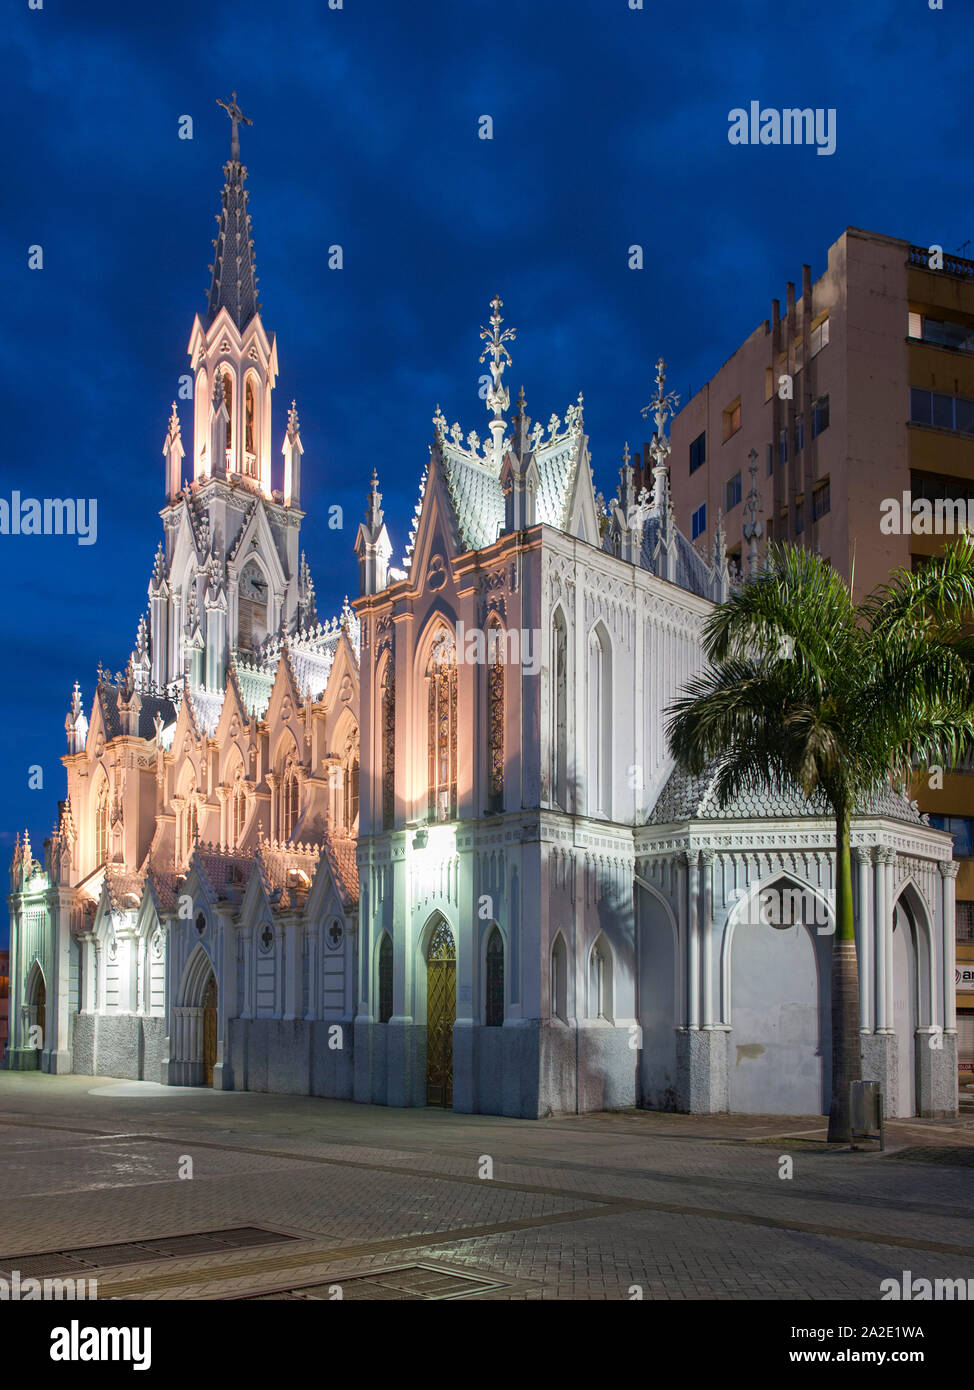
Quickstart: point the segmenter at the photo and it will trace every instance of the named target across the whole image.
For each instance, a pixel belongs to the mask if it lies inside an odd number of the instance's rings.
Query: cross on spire
[[[217,104],[227,111],[232,123],[232,134],[231,157],[234,162],[240,162],[239,123],[243,123],[252,126],[253,122],[245,116],[237,103],[236,92],[233,90],[230,103],[217,98]]]

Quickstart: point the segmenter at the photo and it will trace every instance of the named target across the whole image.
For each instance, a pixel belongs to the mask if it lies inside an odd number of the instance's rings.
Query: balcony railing
[[[942,268],[937,269],[937,273],[967,280],[974,280],[974,261],[955,256],[944,252]],[[931,269],[929,262],[930,257],[929,248],[911,245],[909,253],[909,264],[923,269]]]

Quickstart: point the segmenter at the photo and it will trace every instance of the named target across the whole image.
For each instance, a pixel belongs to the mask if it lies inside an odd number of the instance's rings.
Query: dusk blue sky
[[[145,601],[163,499],[162,443],[195,312],[204,310],[230,124],[215,102],[233,89],[254,127],[242,129],[264,326],[277,335],[280,370],[274,409],[275,487],[288,402],[297,397],[303,439],[303,536],[324,617],[357,591],[353,542],[373,465],[378,469],[397,564],[405,544],[438,401],[449,420],[485,435],[487,412],[477,394],[479,334],[496,291],[517,334],[507,384],[526,387],[528,413],[546,421],[583,391],[597,487],[613,492],[624,439],[641,446],[656,357],[662,353],[682,401],[723,363],[808,263],[820,275],[828,247],[849,224],[954,251],[974,235],[970,188],[972,14],[968,0],[886,0],[720,0],[629,9],[629,0],[361,0],[208,5],[179,0],[148,4],[13,0],[2,41],[4,331],[0,339],[6,422],[0,495],[98,498],[98,540],[0,536],[4,660],[0,853],[8,861],[16,830],[28,827],[38,855],[64,790],[64,717],[75,678],[90,708],[97,662],[123,669]],[[835,107],[838,149],[735,147],[728,143],[728,111],[756,99],[766,106]],[[327,530],[328,506],[344,507],[344,531]],[[344,270],[327,269],[327,246],[344,247]],[[627,247],[642,244],[646,268],[628,269]],[[28,270],[28,246],[43,245],[44,270]],[[43,767],[44,789],[28,790],[28,767]],[[493,116],[494,140],[478,139],[480,115]],[[183,114],[194,117],[194,140],[177,138]],[[181,403],[184,437],[192,431],[189,402]]]

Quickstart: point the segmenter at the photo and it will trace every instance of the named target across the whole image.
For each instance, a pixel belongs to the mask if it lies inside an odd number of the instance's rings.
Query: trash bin
[[[860,1080],[850,1083],[850,1134],[851,1148],[855,1148],[857,1139],[879,1139],[881,1149],[885,1149],[884,1110],[884,1101],[881,1083],[877,1081],[864,1081]]]

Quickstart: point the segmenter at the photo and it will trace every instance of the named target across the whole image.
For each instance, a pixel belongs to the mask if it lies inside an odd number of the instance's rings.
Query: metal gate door
[[[453,1028],[456,1018],[456,957],[454,939],[447,924],[441,920],[433,933],[427,953],[427,1104],[452,1108],[453,1074]]]

